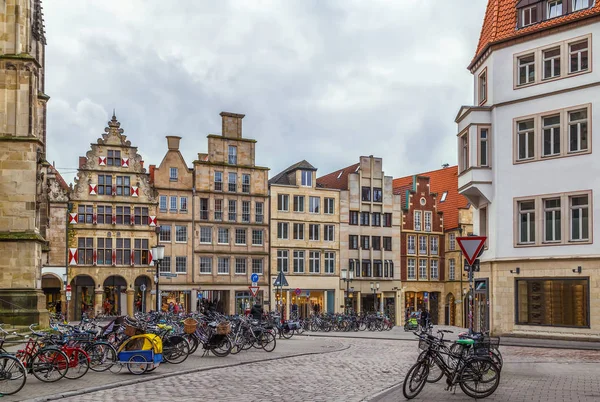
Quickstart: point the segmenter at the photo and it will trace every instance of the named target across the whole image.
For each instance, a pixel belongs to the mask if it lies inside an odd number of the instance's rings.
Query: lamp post
[[[341,271],[341,276],[342,280],[346,283],[345,304],[345,314],[348,314],[349,294],[350,289],[349,284],[353,281],[354,277],[354,273],[353,269],[347,269],[349,270],[343,269]]]
[[[371,290],[373,291],[374,299],[374,310],[376,314],[377,312],[377,299],[376,294],[380,287],[379,281],[375,283],[371,282],[370,285]]]
[[[160,265],[164,257],[164,245],[158,245],[153,247],[152,248],[152,254],[153,258],[156,268],[156,272],[154,280],[155,280],[156,302],[156,311],[159,312],[160,310],[160,303],[161,301],[159,289],[159,273]]]

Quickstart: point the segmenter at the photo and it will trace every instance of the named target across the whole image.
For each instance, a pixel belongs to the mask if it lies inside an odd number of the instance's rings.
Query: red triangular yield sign
[[[477,258],[480,252],[484,246],[487,237],[477,236],[471,236],[467,237],[457,237],[456,239],[469,265],[472,265]]]
[[[256,297],[257,294],[259,289],[259,286],[249,286],[249,288],[253,297]]]

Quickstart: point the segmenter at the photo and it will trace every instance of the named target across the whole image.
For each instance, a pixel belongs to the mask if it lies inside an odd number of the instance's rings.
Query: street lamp
[[[156,272],[154,280],[155,280],[156,294],[156,311],[159,312],[160,310],[160,303],[159,282],[159,273],[160,265],[164,257],[164,245],[158,245],[151,248],[153,258],[156,268]]]
[[[374,282],[370,282],[370,287],[373,292],[374,298],[374,310],[376,314],[377,312],[377,301],[376,294],[380,287],[380,286],[379,282],[373,283]]]
[[[342,280],[346,283],[346,287],[345,308],[345,314],[348,314],[349,296],[350,286],[349,288],[350,282],[352,282],[354,278],[354,272],[352,268],[348,269],[349,270],[343,269],[341,271],[341,276]]]

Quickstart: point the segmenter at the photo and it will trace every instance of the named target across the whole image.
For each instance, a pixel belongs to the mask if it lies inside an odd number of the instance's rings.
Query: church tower
[[[45,47],[46,43],[41,4],[40,0],[0,0],[0,321],[15,324],[40,323],[43,327],[48,321],[45,299],[41,287],[41,277],[42,253],[45,246],[45,220],[43,191],[45,187],[44,178],[48,168],[46,160],[46,104],[49,98],[45,93],[44,82]]]

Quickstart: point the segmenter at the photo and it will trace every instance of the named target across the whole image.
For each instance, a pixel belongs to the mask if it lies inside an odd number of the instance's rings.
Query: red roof
[[[594,5],[587,9],[573,12],[565,15],[547,20],[517,30],[517,14],[516,7],[520,0],[488,0],[488,3],[475,56],[469,68],[477,61],[490,45],[510,39],[534,33],[542,30],[578,20],[584,19],[591,16],[600,15],[600,1],[596,1]],[[566,2],[563,2],[563,7],[566,7]]]
[[[50,167],[49,165],[49,170],[54,174],[56,179],[60,186],[63,190],[67,191],[69,190],[69,186],[68,185],[55,167],[51,165]]]
[[[430,178],[430,189],[431,193],[437,193],[437,206],[439,211],[443,212],[444,222],[444,229],[447,230],[457,228],[459,223],[459,209],[469,208],[469,203],[467,199],[458,193],[458,166],[453,166],[446,168],[417,174],[417,176],[424,176]],[[393,184],[394,194],[400,194],[402,198],[402,207],[405,208],[406,200],[406,190],[412,190],[414,175],[393,179]],[[441,202],[444,192],[447,192],[445,200]]]
[[[348,175],[357,171],[357,170],[361,163],[357,163],[336,171],[321,177],[317,179],[317,184],[323,187],[344,190],[348,190]]]

